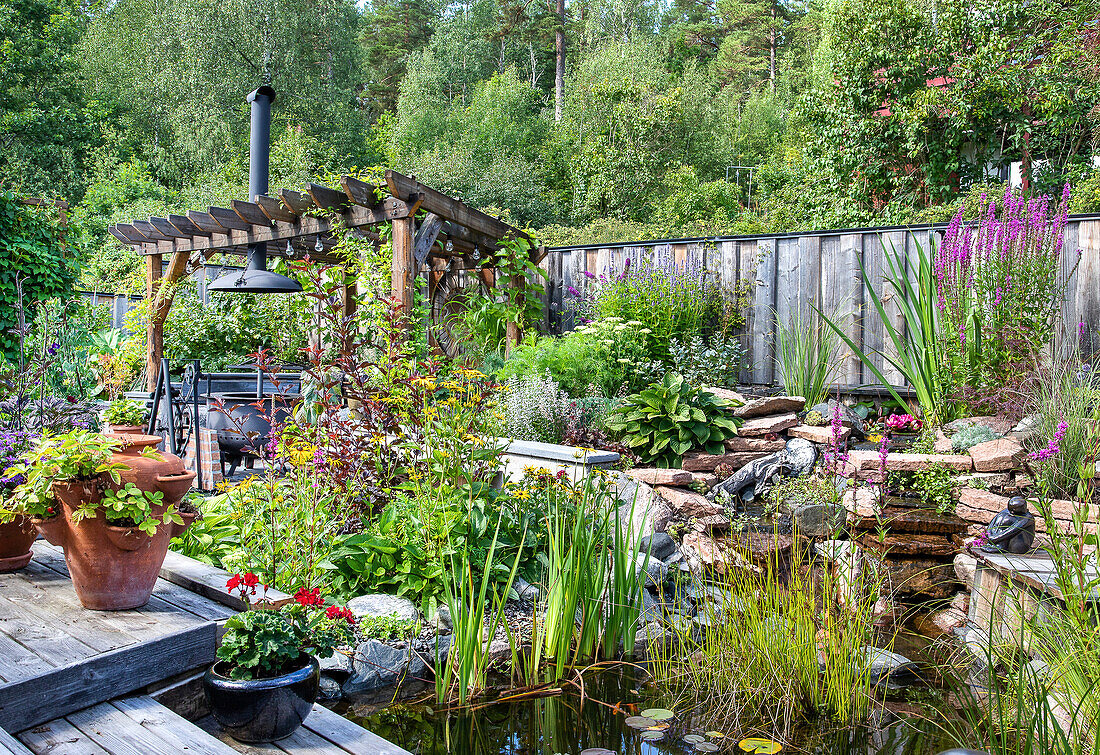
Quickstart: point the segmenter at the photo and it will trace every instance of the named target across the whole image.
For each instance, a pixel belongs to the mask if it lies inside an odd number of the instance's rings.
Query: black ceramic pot
[[[288,736],[302,725],[318,696],[320,673],[318,661],[310,655],[307,665],[290,673],[270,679],[239,680],[228,677],[224,662],[215,663],[204,676],[204,691],[213,716],[223,729],[235,739],[247,743],[271,742]]]

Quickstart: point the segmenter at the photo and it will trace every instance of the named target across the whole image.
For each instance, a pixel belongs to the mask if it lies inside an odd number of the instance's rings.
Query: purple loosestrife
[[[1068,429],[1068,424],[1065,420],[1061,420],[1054,434],[1054,435],[1048,443],[1046,448],[1030,453],[1031,458],[1040,461],[1045,461],[1057,455],[1060,451],[1060,445]]]

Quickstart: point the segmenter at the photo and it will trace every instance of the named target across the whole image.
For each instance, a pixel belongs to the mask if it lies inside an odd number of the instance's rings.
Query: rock
[[[323,673],[319,678],[318,699],[331,701],[341,699],[343,695],[342,687],[339,681]]]
[[[1014,469],[1020,464],[1025,454],[1023,446],[1016,440],[1012,438],[1001,438],[974,445],[969,450],[969,454],[972,458],[975,471],[980,472],[994,472]]]
[[[824,426],[820,427],[802,424],[791,428],[787,430],[788,436],[804,439],[817,444],[827,445],[831,443],[833,439],[833,432],[831,426]],[[842,427],[840,433],[840,440],[845,440],[851,435],[851,429],[846,427]]]
[[[1042,419],[1040,415],[1036,414],[1032,414],[1025,417],[1010,430],[1010,435],[1020,440],[1025,440],[1032,437],[1038,433],[1042,425]]]
[[[682,470],[654,468],[638,468],[629,470],[625,474],[636,482],[644,483],[651,486],[658,485],[687,487],[693,482],[693,477],[689,472]]]
[[[747,438],[773,435],[799,424],[797,416],[793,413],[761,417],[746,420],[738,430],[738,436]]]
[[[657,491],[661,497],[665,499],[680,519],[687,519],[725,513],[724,507],[714,503],[701,494],[679,488],[667,487],[657,487]]]
[[[643,554],[647,553],[653,557],[665,561],[671,556],[678,551],[676,543],[666,532],[657,533],[641,538],[638,542],[638,551]]]
[[[724,443],[727,452],[736,453],[757,452],[766,454],[781,451],[786,447],[786,441],[780,438],[773,440],[761,437],[743,437],[738,436],[728,439]]]
[[[977,565],[977,559],[967,553],[959,553],[954,557],[953,566],[955,575],[959,582],[963,584],[968,591],[972,591],[974,587],[974,582]]]
[[[918,595],[933,598],[943,598],[954,593],[958,587],[952,563],[947,563],[926,559],[897,559],[887,558],[878,562],[885,568],[888,582],[898,595]]]
[[[719,464],[726,464],[736,470],[767,454],[760,452],[741,452],[716,455],[697,451],[693,451],[684,455],[681,464],[682,469],[695,472],[713,472]],[[691,484],[690,478],[687,484]]]
[[[718,530],[727,530],[733,525],[727,513],[721,514],[714,514],[694,519],[691,525],[693,529],[700,532]]]
[[[324,658],[318,658],[319,665],[323,674],[344,677],[352,672],[352,657],[353,652],[350,647],[336,650],[331,656]]]
[[[732,552],[729,547],[719,543],[705,533],[689,532],[684,535],[681,548],[692,567],[707,567],[723,571],[728,564],[734,561]]]
[[[536,602],[540,596],[541,590],[539,586],[527,582],[522,576],[517,575],[513,581],[513,588],[516,592],[519,599],[528,602]]]
[[[774,415],[800,412],[805,406],[805,398],[796,396],[776,396],[756,398],[748,400],[741,406],[734,409],[732,413],[736,416],[745,419]]]
[[[353,598],[347,602],[346,606],[357,618],[370,617],[383,617],[394,616],[401,620],[418,621],[420,617],[418,609],[412,601],[401,597],[384,594],[369,594]]]
[[[660,621],[665,613],[664,609],[661,603],[657,601],[649,589],[643,589],[641,592],[641,611],[639,621],[646,622]]]
[[[745,531],[738,534],[736,538],[739,553],[747,553],[754,564],[771,568],[777,568],[789,563],[791,550],[794,540],[793,536],[766,532]]]
[[[868,672],[877,684],[898,685],[903,686],[916,680],[917,664],[902,655],[883,649],[865,646],[856,661],[857,667]]]
[[[799,506],[793,509],[791,513],[797,531],[806,537],[819,538],[830,538],[845,524],[846,514],[844,507],[838,504],[826,504],[812,503]]]
[[[848,513],[849,522],[857,525],[864,520],[872,519],[877,523],[877,517],[881,510],[878,501],[878,494],[872,487],[852,487],[842,492],[841,503]]]
[[[983,526],[988,525],[994,516],[1006,507],[1009,499],[984,490],[972,488],[962,488],[959,494],[959,501],[956,507],[956,514],[968,522]],[[1077,508],[1077,504],[1071,501],[1055,499],[1047,502],[1056,524],[1062,532],[1072,531],[1072,517]],[[1036,515],[1037,531],[1044,533],[1048,530],[1045,517],[1033,511]],[[1086,531],[1093,534],[1097,533],[1097,525],[1094,519],[1085,524]]]
[[[487,663],[491,666],[495,666],[510,663],[512,655],[512,648],[507,637],[498,637],[491,640],[488,644],[486,650]]]
[[[933,451],[938,454],[952,454],[953,448],[951,439],[946,436],[942,430],[936,430],[936,438],[933,447]]]
[[[635,650],[645,654],[651,643],[658,645],[664,645],[671,641],[672,635],[664,625],[658,621],[650,621],[639,628],[635,634]]]
[[[352,675],[343,683],[343,692],[349,695],[376,689],[394,684],[404,677],[423,677],[427,668],[423,660],[408,647],[396,648],[373,639],[368,639],[358,645],[352,661]]]
[[[434,668],[437,669],[444,667],[448,660],[453,643],[453,634],[438,634],[430,644],[430,652],[433,658]]]
[[[946,424],[943,429],[948,435],[953,435],[966,428],[973,425],[982,425],[988,428],[997,435],[1004,435],[1014,428],[1012,420],[1000,414],[999,416],[982,416],[958,419]]]
[[[854,542],[846,540],[826,540],[814,544],[815,552],[823,558],[828,564],[846,557],[854,551],[859,550]]]
[[[450,631],[453,627],[449,609],[446,605],[440,605],[429,621],[429,625],[437,630]],[[516,579],[512,586],[515,588],[517,583],[521,578],[517,575]]]
[[[672,511],[667,502],[648,484],[633,480],[623,474],[616,476],[616,495],[620,503],[618,511],[620,522],[638,537],[649,535],[655,532],[663,532],[671,519]]]
[[[886,471],[917,471],[938,464],[952,470],[968,472],[972,467],[971,457],[967,454],[926,454],[904,453],[888,453],[885,460]],[[847,465],[850,472],[878,472],[882,463],[878,451],[868,450],[857,450],[849,452]]]
[[[696,472],[691,472],[692,482],[690,487],[697,490],[701,487],[709,491],[712,488],[719,482],[718,476],[710,473]]]
[[[864,421],[856,412],[842,402],[840,406],[841,424],[852,429],[855,434],[861,437],[866,436],[866,425]],[[826,426],[831,426],[837,401],[831,399],[811,407],[811,411],[818,411],[826,421]]]
[[[648,556],[644,553],[639,553],[636,557],[635,567],[636,573],[640,577],[643,571],[645,573],[644,582],[645,587],[658,587],[663,584],[667,576],[668,568],[666,564],[661,560],[654,557]]]
[[[954,476],[954,483],[959,486],[973,487],[985,489],[999,488],[1003,488],[1010,485],[1012,481],[1010,473],[1006,472],[977,472],[969,474]]]
[[[850,516],[849,521],[855,529],[876,531],[882,523],[893,533],[913,533],[946,535],[962,534],[966,532],[968,522],[956,515],[947,513],[940,514],[933,510],[916,508],[905,508],[890,506],[880,511],[877,517],[873,515],[864,517]]]
[[[817,457],[817,451],[811,442],[796,438],[788,441],[785,450],[785,471],[792,476],[805,476],[811,472]]]
[[[859,544],[865,549],[881,555],[892,556],[953,556],[958,549],[950,539],[942,535],[918,533],[899,533],[890,531],[880,538],[878,533],[868,532],[859,537]]]

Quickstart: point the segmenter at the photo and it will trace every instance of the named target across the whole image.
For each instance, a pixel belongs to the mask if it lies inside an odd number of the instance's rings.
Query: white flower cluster
[[[504,418],[503,434],[509,438],[550,443],[561,443],[566,429],[567,408],[569,399],[548,371],[542,376],[536,374],[520,377],[510,377],[503,386],[500,398],[500,405]]]

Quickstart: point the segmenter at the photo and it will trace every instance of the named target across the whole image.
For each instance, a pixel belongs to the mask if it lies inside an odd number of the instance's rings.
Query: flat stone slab
[[[801,411],[805,405],[805,398],[797,396],[775,396],[751,399],[733,410],[734,415],[745,419],[797,412]]]
[[[786,445],[786,441],[780,438],[770,439],[763,437],[742,437],[739,436],[725,440],[724,444],[727,452],[734,453],[757,452],[766,454],[773,453],[783,450]]]
[[[1011,470],[1020,466],[1025,454],[1023,446],[1016,440],[1012,438],[1000,438],[972,446],[969,450],[969,454],[973,460],[973,466],[976,472],[995,472]]]
[[[858,510],[848,519],[856,529],[867,530],[876,530],[880,525],[895,533],[913,533],[927,535],[961,535],[967,532],[969,522],[957,515],[945,513],[941,514],[929,509],[914,509],[895,507],[887,507],[876,516],[862,516]]]
[[[735,471],[739,469],[761,457],[769,455],[765,452],[739,452],[723,454],[707,454],[703,452],[690,452],[684,455],[681,464],[682,469],[692,472],[712,472],[721,464],[728,465]]]
[[[788,436],[801,438],[816,443],[825,445],[830,444],[833,440],[833,431],[831,426],[815,426],[802,424],[788,429],[787,432]],[[843,441],[847,439],[851,433],[851,428],[842,426],[839,433],[839,439]]]
[[[975,488],[964,487],[960,491],[956,514],[968,522],[984,526],[988,524],[995,515],[1007,507],[1009,498]],[[1054,499],[1048,503],[1055,522],[1062,531],[1069,531],[1072,527],[1072,517],[1079,504],[1072,501]],[[1030,507],[1037,520],[1037,532],[1047,533],[1047,524],[1045,518],[1031,506]],[[1094,516],[1091,521],[1085,523],[1086,532],[1095,534],[1099,530]]]
[[[939,465],[955,471],[967,472],[972,469],[971,455],[944,454],[888,453],[885,460],[886,471],[916,471]],[[879,470],[881,462],[878,450],[856,450],[850,452],[847,464],[850,471],[858,473],[875,471]]]
[[[792,413],[760,417],[746,420],[738,430],[738,436],[746,438],[751,437],[759,437],[776,434],[799,424],[798,415]]]
[[[711,502],[704,496],[698,493],[680,488],[660,486],[655,490],[669,505],[673,511],[683,519],[704,517],[717,514],[725,515],[725,510],[723,506]]]
[[[958,550],[955,544],[944,535],[917,533],[901,533],[889,532],[881,539],[876,532],[867,532],[860,537],[858,542],[865,550],[888,556],[933,556],[952,557]]]
[[[689,486],[693,481],[693,475],[687,471],[674,469],[652,468],[636,468],[629,470],[625,473],[632,480],[650,485],[681,486]]]

